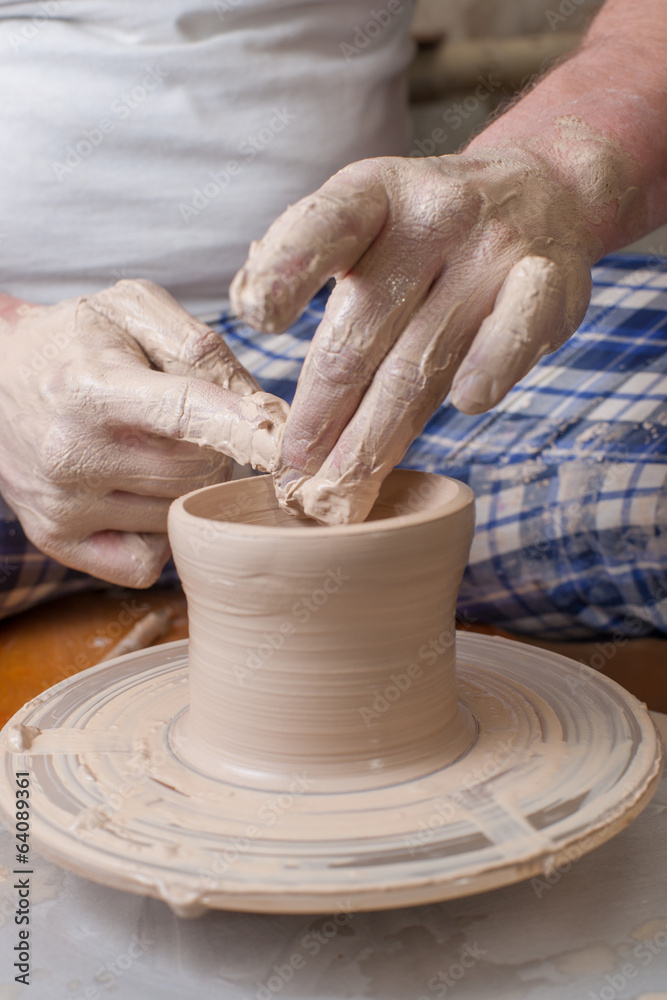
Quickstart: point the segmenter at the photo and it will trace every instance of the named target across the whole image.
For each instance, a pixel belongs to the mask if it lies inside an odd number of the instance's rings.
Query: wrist
[[[509,162],[522,162],[531,174],[569,193],[572,210],[570,218],[561,220],[573,228],[573,237],[578,227],[585,228],[592,264],[604,254],[625,246],[654,228],[648,221],[647,195],[640,168],[615,140],[593,130],[586,121],[573,114],[565,114],[546,123],[540,122],[533,128],[516,128],[512,122],[481,134],[465,150],[466,155],[501,157]]]
[[[29,305],[26,301],[15,297],[5,293],[0,293],[0,318],[8,323],[15,323],[19,315],[19,310],[24,306]]]
[[[616,250],[667,221],[667,175],[665,153],[667,146],[667,65],[661,52],[660,23],[654,23],[653,38],[648,27],[635,22],[635,37],[610,22],[624,5],[608,2],[609,16],[597,18],[582,48],[565,63],[556,68],[504,115],[489,125],[466,149],[475,153],[483,148],[528,150],[542,158],[564,186],[577,191],[590,230],[601,242],[605,252]],[[652,0],[643,0],[643,6],[649,6]]]

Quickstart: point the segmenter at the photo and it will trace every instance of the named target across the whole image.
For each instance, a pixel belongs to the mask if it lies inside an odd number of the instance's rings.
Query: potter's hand
[[[602,252],[584,220],[577,195],[559,180],[546,161],[526,147],[512,146],[505,153],[495,150],[425,159],[380,158],[358,162],[336,174],[318,191],[287,210],[256,245],[231,287],[234,310],[256,329],[277,333],[289,326],[331,274],[338,280],[304,364],[274,473],[279,497],[285,507],[329,523],[363,520],[370,510],[383,479],[397,463],[451,388],[454,405],[473,415],[494,406],[545,352],[554,350],[579,326],[590,298],[590,265]]]
[[[185,312],[165,290],[147,281],[123,281],[88,298],[71,299],[51,307],[24,306],[10,321],[0,321],[3,362],[0,368],[0,491],[18,516],[29,539],[46,553],[66,565],[119,584],[142,587],[154,582],[169,553],[166,530],[169,501],[188,491],[229,478],[231,458],[268,470],[288,407],[282,401],[260,391],[217,334]]]

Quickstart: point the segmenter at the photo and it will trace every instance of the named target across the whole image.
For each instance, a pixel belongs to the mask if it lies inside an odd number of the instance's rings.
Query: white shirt
[[[407,154],[410,136],[405,93],[405,71],[412,53],[408,32],[412,8],[409,0],[53,0],[0,2],[0,120],[0,290],[34,302],[48,303],[108,286],[120,277],[146,277],[167,287],[185,306],[198,315],[209,315],[224,306],[229,282],[245,258],[250,241],[259,237],[284,207],[312,191],[341,166],[366,156]]]

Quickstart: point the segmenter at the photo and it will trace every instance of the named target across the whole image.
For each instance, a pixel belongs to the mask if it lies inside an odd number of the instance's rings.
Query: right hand
[[[125,280],[104,291],[46,307],[26,305],[0,323],[3,362],[0,368],[0,492],[19,518],[27,537],[42,551],[67,566],[124,586],[146,587],[154,583],[169,555],[166,527],[170,501],[186,492],[230,478],[231,459],[269,472],[289,407],[281,399],[259,391],[257,383],[235,358],[219,335],[189,315],[165,290],[145,280]]]
[[[232,308],[248,325],[274,334],[290,327],[314,293],[333,274],[337,281],[304,363],[273,472],[278,500],[284,508],[330,525],[361,521],[368,515],[384,481],[452,389],[452,403],[465,413],[476,414],[495,406],[547,351],[555,350],[578,328],[590,299],[590,265],[602,254],[602,248],[587,221],[583,194],[564,182],[549,156],[537,155],[529,142],[439,157],[415,158],[373,157],[345,167],[314,193],[288,208],[251,248],[249,259],[230,286]],[[595,177],[602,161],[596,156],[589,170]],[[594,186],[585,172],[580,188]]]

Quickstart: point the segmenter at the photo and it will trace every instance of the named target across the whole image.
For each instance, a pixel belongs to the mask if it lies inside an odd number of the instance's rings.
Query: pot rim
[[[454,489],[450,496],[442,503],[409,513],[352,524],[326,525],[314,524],[309,526],[308,532],[313,533],[319,538],[384,533],[437,521],[454,514],[474,503],[474,493],[467,484],[443,474],[418,470],[394,469],[384,482],[400,477],[421,480],[441,480]],[[191,508],[194,502],[216,492],[231,492],[230,487],[236,492],[237,484],[244,482],[264,482],[271,478],[269,473],[211,485],[191,492],[173,500],[169,510],[169,529],[176,518],[180,521],[186,520],[193,524],[216,524],[221,532],[227,525],[235,535],[265,536],[306,539],[303,527],[247,523],[242,520],[224,520],[194,512]]]

